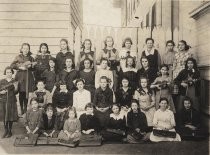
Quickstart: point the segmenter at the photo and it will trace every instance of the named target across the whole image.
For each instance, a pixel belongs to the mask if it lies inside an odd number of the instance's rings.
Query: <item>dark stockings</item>
[[[28,99],[26,97],[26,92],[19,92],[19,99],[21,110],[21,114],[22,114],[26,113],[27,109]]]

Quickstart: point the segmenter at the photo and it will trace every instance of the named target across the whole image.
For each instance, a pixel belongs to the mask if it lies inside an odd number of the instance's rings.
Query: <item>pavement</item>
[[[0,147],[1,155],[4,154],[126,154],[157,155],[167,155],[171,154],[188,155],[186,154],[193,155],[208,155],[209,153],[209,139],[201,141],[193,141],[171,142],[150,143],[142,144],[106,144],[108,143],[101,145],[103,146],[91,147],[81,147],[71,148],[64,146],[45,146],[23,147],[14,147],[14,142],[15,136],[25,133],[25,129],[23,125],[22,119],[20,119],[18,123],[14,123],[13,130],[13,136],[10,138],[0,139]],[[2,135],[4,131],[3,127],[3,123],[1,121],[0,126],[0,135]]]

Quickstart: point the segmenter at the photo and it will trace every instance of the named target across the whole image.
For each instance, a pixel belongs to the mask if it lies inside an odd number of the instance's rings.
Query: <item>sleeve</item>
[[[78,105],[77,100],[77,96],[75,92],[73,94],[73,106],[77,107],[75,106]]]
[[[176,81],[176,84],[180,85],[181,83],[184,79],[185,69],[183,69],[174,80],[175,83]]]
[[[90,103],[91,101],[91,95],[90,91],[87,91],[87,98],[86,96],[87,103]]]
[[[97,100],[98,96],[98,90],[96,90],[94,96],[93,102],[94,106],[97,106],[98,98]]]
[[[79,71],[81,59],[81,55],[80,52],[78,56],[77,68]]]
[[[76,130],[81,131],[81,124],[79,119],[77,119],[77,121]]]
[[[143,125],[141,129],[143,130],[141,131],[146,131],[148,129],[148,125],[147,121],[146,116],[143,112],[142,114],[142,123]]]
[[[38,122],[37,127],[40,128],[41,124],[43,118],[42,117],[43,113],[40,109],[39,113],[39,117],[38,120],[39,118]]]
[[[68,129],[68,120],[66,120],[64,124],[63,129],[64,131],[68,131],[69,127]]]
[[[29,111],[27,111],[24,119],[24,124],[25,126],[29,126],[29,115],[30,115]]]
[[[111,70],[109,73],[109,77],[111,81],[110,86],[110,88],[113,88],[113,82],[114,84],[113,77],[113,72]]]
[[[45,130],[44,125],[44,119],[42,118],[40,119],[39,128],[42,134]]]
[[[111,89],[109,95],[108,99],[108,103],[109,105],[113,105],[113,91]]]
[[[73,106],[73,93],[72,92],[68,92],[68,106],[71,106],[69,107]]]
[[[82,114],[79,119],[81,124],[81,130],[84,130],[85,127],[83,126],[85,125],[84,114]]]
[[[102,57],[103,50],[102,49],[99,53],[97,58],[96,59],[96,64],[99,65],[100,63],[100,61]]]
[[[48,103],[52,103],[52,96],[50,92],[47,92],[46,95],[46,101],[47,105]]]
[[[19,56],[16,56],[14,60],[11,64],[10,66],[14,69],[18,70],[21,65],[19,62]]]
[[[175,127],[176,125],[174,115],[172,111],[170,111],[170,116],[171,122],[171,126]]]
[[[160,69],[161,63],[161,57],[159,52],[157,50],[158,54],[158,69]]]
[[[98,71],[96,71],[95,78],[95,87],[96,89],[99,88],[99,83],[100,79],[99,75],[100,76]]]
[[[136,90],[133,96],[134,99],[139,100],[139,92]]]
[[[129,130],[133,130],[132,122],[131,113],[132,112],[128,112],[127,117],[127,126]]]
[[[157,119],[158,115],[158,111],[157,110],[154,114],[153,121],[153,125],[157,125],[158,123],[158,117]]]

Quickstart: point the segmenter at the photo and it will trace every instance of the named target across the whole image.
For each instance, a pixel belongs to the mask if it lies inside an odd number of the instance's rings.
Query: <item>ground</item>
[[[176,154],[183,155],[181,154],[198,155],[208,155],[209,153],[209,140],[197,141],[193,141],[171,142],[152,143],[146,144],[103,144],[102,146],[96,147],[83,147],[71,148],[63,146],[45,146],[23,147],[15,147],[13,146],[15,135],[19,135],[25,132],[25,129],[22,124],[20,120],[19,122],[14,124],[13,129],[13,134],[12,138],[0,139],[0,143],[1,149],[2,150],[6,153],[13,154],[45,154],[141,154],[145,155],[152,154],[150,155],[168,154],[166,155],[172,154]],[[4,130],[3,129],[3,125],[4,124],[0,123],[0,135],[2,135]]]

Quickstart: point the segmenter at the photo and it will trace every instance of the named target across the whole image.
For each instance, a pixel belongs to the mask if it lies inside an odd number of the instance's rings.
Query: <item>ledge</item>
[[[190,12],[189,14],[191,18],[197,19],[201,16],[205,14],[209,11],[210,11],[210,1],[208,1],[201,4],[201,5]]]

